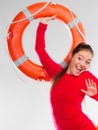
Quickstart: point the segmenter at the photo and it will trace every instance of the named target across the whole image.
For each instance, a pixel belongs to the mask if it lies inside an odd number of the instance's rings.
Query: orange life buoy
[[[20,12],[17,15],[12,22],[14,24],[11,24],[8,30],[9,37],[8,35],[7,40],[7,42],[9,53],[13,61],[19,70],[23,72],[26,75],[31,78],[35,79],[35,80],[39,79],[40,80],[44,79],[45,81],[49,81],[50,79],[49,75],[48,75],[43,66],[38,65],[31,61],[26,55],[22,46],[22,36],[25,29],[30,22],[31,20],[47,16],[51,16],[56,15],[58,19],[59,19],[65,23],[69,28],[72,34],[72,44],[68,53],[66,57],[65,55],[64,61],[67,62],[68,62],[69,58],[69,56],[74,47],[79,43],[84,41],[84,38],[79,34],[78,30],[77,30],[75,25],[76,23],[79,29],[82,33],[84,36],[85,34],[84,29],[81,23],[73,12],[72,11],[73,19],[70,13],[69,9],[59,4],[54,4],[50,2],[45,8],[33,16],[31,15],[33,14],[42,8],[46,3],[47,2],[39,2],[41,3],[36,3],[31,5],[24,10]],[[22,20],[20,19],[24,19],[26,20],[21,21]],[[14,22],[16,21],[20,21],[20,22]],[[27,19],[24,18],[28,17]]]

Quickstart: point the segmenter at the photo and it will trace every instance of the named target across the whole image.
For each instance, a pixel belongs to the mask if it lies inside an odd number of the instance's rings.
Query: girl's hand
[[[50,17],[45,17],[41,18],[41,22],[40,20],[41,23],[46,24],[48,21],[53,20],[56,18],[56,15],[54,15]]]
[[[93,96],[97,94],[97,87],[96,83],[92,80],[90,79],[86,79],[85,81],[87,88],[87,90],[85,90],[81,89],[82,92],[89,96]]]

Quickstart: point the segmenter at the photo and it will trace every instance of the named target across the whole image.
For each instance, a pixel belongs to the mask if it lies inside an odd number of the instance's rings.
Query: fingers
[[[85,93],[87,96],[87,91],[83,89],[81,89],[81,92]]]
[[[56,17],[56,15],[54,15],[49,18],[52,20],[54,20]]]
[[[86,79],[85,81],[87,89],[88,90],[81,89],[82,92],[89,96],[93,96],[97,94],[97,86],[95,82],[91,79]]]
[[[49,21],[54,20],[56,17],[56,15],[52,15],[54,16],[46,17],[41,18],[41,21],[40,22],[44,24],[45,24]]]
[[[96,83],[91,79],[86,79],[85,81],[87,88],[92,87],[96,87]]]

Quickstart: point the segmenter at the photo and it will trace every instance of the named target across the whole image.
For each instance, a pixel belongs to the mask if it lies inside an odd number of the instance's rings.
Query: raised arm
[[[47,23],[48,21],[53,19],[56,17],[54,16],[52,17],[48,17],[42,18],[38,26],[36,34],[36,40],[35,49],[39,57],[40,61],[45,69],[46,69],[47,72],[51,78],[56,74],[62,70],[62,67],[52,59],[51,58],[48,54],[45,49],[45,33],[47,29],[47,25],[48,27]]]

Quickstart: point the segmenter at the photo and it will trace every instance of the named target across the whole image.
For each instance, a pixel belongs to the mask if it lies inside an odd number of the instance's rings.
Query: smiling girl
[[[43,66],[46,70],[50,77],[52,82],[52,86],[50,92],[50,99],[52,107],[53,113],[54,118],[57,130],[96,130],[96,128],[91,120],[83,113],[81,104],[85,96],[86,95],[98,101],[98,79],[90,72],[88,70],[89,67],[93,57],[93,51],[90,45],[83,43],[78,44],[74,49],[72,52],[68,65],[66,68],[62,68],[62,66],[51,59],[51,58],[47,53],[45,49],[45,32],[47,28],[47,22],[51,20],[55,19],[56,16],[51,16],[53,17],[48,17],[42,18],[37,29],[36,38],[36,43],[35,48],[41,62]]]

